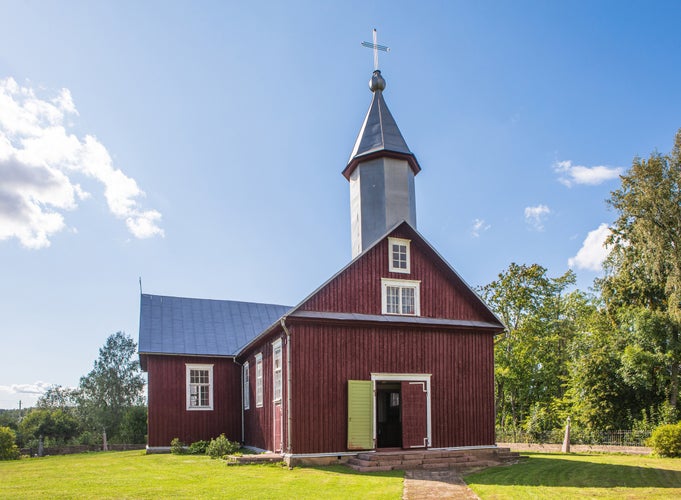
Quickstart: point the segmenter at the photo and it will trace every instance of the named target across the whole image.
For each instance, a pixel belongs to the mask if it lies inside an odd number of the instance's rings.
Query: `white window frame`
[[[406,239],[389,237],[388,240],[388,247],[389,271],[397,273],[410,274],[410,240]],[[393,255],[393,246],[395,245],[406,246],[406,267],[404,268],[396,266],[396,262]]]
[[[242,371],[242,388],[243,406],[244,410],[250,410],[250,383],[249,362],[247,361],[243,364]]]
[[[208,411],[213,410],[214,406],[213,364],[186,364],[186,410],[191,411]],[[191,383],[191,370],[202,371],[208,371],[208,400],[209,404],[200,406],[191,404],[192,386],[206,386],[203,384]]]
[[[282,340],[278,339],[272,343],[272,363],[273,385],[273,402],[281,402],[283,390],[283,376],[282,364],[283,360],[282,351]]]
[[[262,353],[258,353],[255,357],[256,365],[256,408],[263,407],[264,392],[263,381],[263,368]]]
[[[381,281],[382,307],[382,314],[412,316],[420,316],[420,280],[399,280],[386,278],[382,278]],[[403,313],[401,300],[402,296],[401,290],[405,288],[409,288],[414,290],[414,313]],[[395,287],[400,289],[400,297],[399,312],[388,312],[388,288]]]

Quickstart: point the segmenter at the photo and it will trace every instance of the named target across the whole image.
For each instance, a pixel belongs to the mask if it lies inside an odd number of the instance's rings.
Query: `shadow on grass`
[[[492,485],[508,485],[529,486],[603,488],[620,487],[641,488],[645,487],[666,488],[681,488],[681,471],[649,467],[644,467],[549,458],[530,457],[526,462],[508,467],[499,467],[466,476],[466,480],[469,484]]]

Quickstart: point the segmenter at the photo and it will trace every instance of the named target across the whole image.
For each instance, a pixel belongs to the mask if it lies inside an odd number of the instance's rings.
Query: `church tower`
[[[415,156],[409,149],[400,131],[383,98],[383,93],[386,83],[379,70],[375,70],[369,83],[369,87],[373,94],[371,103],[357,138],[347,166],[342,173],[350,183],[351,210],[352,252],[353,258],[363,252],[397,223],[406,221],[416,229],[416,214],[414,177],[421,169]]]

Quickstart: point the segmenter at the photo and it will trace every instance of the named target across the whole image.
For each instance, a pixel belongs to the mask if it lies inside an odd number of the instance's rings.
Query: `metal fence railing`
[[[646,446],[646,442],[651,435],[651,431],[645,430],[618,430],[595,432],[585,432],[573,427],[571,430],[570,441],[573,444],[617,446]],[[497,429],[496,434],[496,442],[513,443],[558,444],[562,443],[564,438],[564,430],[558,429],[542,433],[529,433],[524,431],[504,430]]]

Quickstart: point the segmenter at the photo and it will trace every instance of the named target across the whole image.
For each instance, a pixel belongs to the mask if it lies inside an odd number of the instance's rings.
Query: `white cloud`
[[[602,264],[608,254],[608,250],[605,244],[606,239],[610,233],[610,228],[607,223],[602,223],[598,228],[588,233],[581,247],[575,256],[568,259],[568,266],[593,271],[600,271],[602,268]]]
[[[38,98],[32,88],[20,86],[13,78],[0,80],[0,191],[0,241],[16,237],[24,247],[37,249],[49,246],[51,236],[67,228],[63,213],[78,208],[78,202],[91,196],[72,178],[81,175],[97,180],[104,185],[104,195],[110,212],[118,219],[125,220],[128,229],[137,239],[165,235],[160,226],[161,214],[155,210],[143,210],[139,205],[139,199],[146,196],[134,180],[115,167],[107,150],[95,137],[88,135],[81,139],[67,131],[66,118],[79,115],[69,90],[63,88],[54,99]]]
[[[9,386],[0,385],[0,392],[8,394],[31,394],[40,395],[44,394],[47,389],[53,385],[42,381],[37,381],[31,384],[13,384]]]
[[[474,237],[479,237],[481,232],[485,232],[491,228],[491,225],[487,223],[484,219],[479,219],[477,218],[473,220],[472,235]]]
[[[526,222],[533,228],[538,231],[543,231],[544,227],[544,223],[546,219],[551,212],[550,208],[546,205],[541,204],[533,207],[526,207],[524,210],[524,214]]]
[[[559,182],[570,188],[574,184],[578,184],[597,185],[609,180],[618,178],[622,173],[624,169],[620,167],[597,166],[589,167],[578,165],[573,165],[570,160],[554,162],[553,168],[559,175]]]

